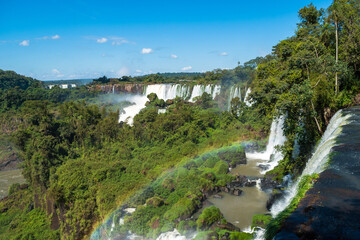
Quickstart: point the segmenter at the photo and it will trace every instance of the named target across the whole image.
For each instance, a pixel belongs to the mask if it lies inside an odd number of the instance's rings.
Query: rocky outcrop
[[[125,83],[123,84],[118,84],[100,85],[95,85],[94,88],[98,91],[100,91],[106,93],[121,93],[119,92],[128,93],[139,94],[143,94],[145,84],[139,84]]]
[[[360,239],[360,227],[359,223],[360,209],[360,166],[359,162],[360,158],[360,107],[354,107],[342,111],[343,116],[348,114],[351,116],[347,120],[347,124],[342,126],[341,134],[336,139],[336,146],[332,146],[329,164],[325,170],[319,174],[317,180],[301,200],[297,208],[284,222],[275,238],[276,239]]]

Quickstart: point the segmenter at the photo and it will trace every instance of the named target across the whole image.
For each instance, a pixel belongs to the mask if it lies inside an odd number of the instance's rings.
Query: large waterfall
[[[220,95],[222,91],[226,93],[226,89],[224,89],[219,85],[209,84],[211,85],[195,85],[193,86],[185,84],[154,84],[150,85],[144,85],[144,88],[142,94],[124,94],[123,99],[133,104],[132,105],[125,107],[121,113],[119,121],[126,121],[131,125],[133,121],[133,117],[137,114],[144,108],[147,101],[148,101],[147,96],[151,93],[157,94],[158,98],[164,100],[173,99],[177,97],[180,97],[186,100],[193,102],[196,97],[202,96],[203,93],[207,93],[211,95],[213,99]],[[230,109],[230,103],[233,98],[238,97],[241,99],[241,88],[238,86],[231,86],[226,97],[227,97],[228,109]],[[115,91],[113,86],[112,93],[116,92]]]
[[[285,119],[283,115],[278,118],[274,119],[271,126],[269,138],[268,143],[264,152],[246,153],[246,157],[249,159],[256,159],[267,160],[266,167],[263,173],[264,173],[273,169],[278,165],[278,163],[283,157],[282,153],[276,149],[276,146],[282,146],[286,140],[286,138],[283,131],[283,127]]]
[[[350,116],[350,114],[343,116],[342,111],[338,111],[333,117],[330,122],[317,147],[311,158],[308,162],[306,166],[298,180],[289,186],[283,198],[275,203],[271,209],[272,216],[276,216],[288,206],[292,199],[296,196],[299,183],[304,176],[309,175],[316,173],[320,173],[324,170],[327,163],[329,159],[329,155],[331,151],[332,147],[334,147],[336,143],[335,139],[341,132],[341,126],[342,126],[348,123],[348,119]]]

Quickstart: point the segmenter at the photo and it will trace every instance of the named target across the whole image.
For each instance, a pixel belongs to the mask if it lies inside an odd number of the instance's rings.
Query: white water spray
[[[290,185],[285,193],[284,197],[280,200],[274,203],[271,209],[271,214],[275,217],[286,208],[297,194],[298,186],[301,180],[304,176],[309,175],[316,173],[320,173],[325,170],[329,157],[331,150],[336,144],[336,138],[341,132],[341,126],[342,126],[348,123],[348,119],[352,116],[349,114],[343,116],[340,110],[335,114],[331,120],[316,149],[306,166],[301,175],[296,182]]]
[[[252,105],[252,103],[250,103],[248,98],[250,93],[251,93],[251,89],[249,88],[248,88],[245,95],[244,102],[247,106],[251,107]]]
[[[169,232],[163,233],[155,240],[187,240],[187,238],[186,237],[181,235],[175,228],[174,230]]]
[[[177,97],[180,97],[184,99],[189,99],[190,101],[194,101],[194,98],[200,96],[205,92],[209,94],[214,98],[220,94],[221,89],[221,85],[195,85],[191,92],[191,86],[187,85],[175,84],[155,84],[151,85],[146,85],[142,95],[134,95],[126,94],[125,100],[134,103],[133,105],[123,108],[124,112],[120,114],[119,121],[128,122],[131,126],[133,122],[133,117],[137,114],[144,108],[146,103],[148,100],[147,95],[154,93],[158,96],[159,99],[163,99],[165,101],[169,99],[173,99]]]
[[[231,108],[231,100],[234,98],[239,97],[239,98],[241,102],[241,88],[236,86],[231,86],[229,95],[228,100],[228,110],[232,109]]]
[[[273,169],[277,166],[279,161],[283,158],[283,156],[281,152],[276,150],[275,146],[282,146],[286,140],[286,137],[284,136],[283,127],[285,119],[283,115],[278,118],[274,120],[273,121],[271,126],[269,139],[266,148],[265,152],[246,153],[246,157],[249,159],[257,159],[266,160],[268,161],[264,164],[268,167],[262,172],[263,174]]]

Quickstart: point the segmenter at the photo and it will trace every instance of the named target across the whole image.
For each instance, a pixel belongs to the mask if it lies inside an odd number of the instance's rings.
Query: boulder
[[[267,201],[266,206],[266,208],[270,211],[271,208],[275,201],[276,201],[282,197],[283,196],[283,192],[277,189],[273,189],[272,193],[271,193],[270,197]]]
[[[249,183],[249,181],[245,183],[244,186],[247,187],[252,187],[256,186],[256,182],[254,181],[250,181]]]
[[[240,196],[243,191],[239,189],[234,189],[232,192],[232,194],[236,196]]]

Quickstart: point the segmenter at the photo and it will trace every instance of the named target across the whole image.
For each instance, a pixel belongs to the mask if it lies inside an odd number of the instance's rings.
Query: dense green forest
[[[282,148],[285,157],[278,167],[268,173],[267,177],[280,181],[284,175],[291,173],[296,176],[304,166],[312,148],[322,135],[332,115],[339,109],[360,103],[360,71],[359,67],[360,39],[360,2],[351,0],[337,0],[327,9],[318,9],[311,4],[299,10],[299,22],[294,36],[279,42],[273,49],[272,54],[252,60],[231,70],[219,70],[198,74],[154,74],[138,77],[125,76],[118,79],[101,78],[93,80],[93,84],[123,83],[154,83],[192,81],[200,84],[217,83],[227,86],[241,81],[250,84],[252,106],[248,107],[237,98],[233,99],[230,111],[220,111],[216,103],[206,93],[193,104],[179,98],[175,99],[165,114],[158,114],[158,107],[149,100],[149,104],[135,117],[133,126],[118,122],[119,114],[99,105],[89,104],[100,94],[88,86],[71,89],[46,89],[42,82],[7,71],[0,71],[0,118],[3,138],[17,146],[20,156],[23,160],[22,169],[28,184],[12,186],[7,197],[0,202],[0,239],[78,239],[87,238],[96,225],[107,217],[109,213],[146,186],[155,183],[157,194],[147,196],[152,200],[126,222],[132,231],[143,235],[156,236],[161,232],[172,228],[208,230],[207,226],[216,221],[226,222],[216,208],[209,208],[194,222],[175,221],[188,214],[201,197],[202,189],[220,187],[233,179],[227,174],[228,162],[217,155],[216,149],[223,147],[228,151],[233,143],[248,140],[260,141],[266,138],[271,121],[275,116],[286,115],[284,130],[288,140]],[[293,154],[295,141],[299,143],[300,155]],[[177,169],[165,178],[163,172]],[[163,229],[149,227],[155,223]],[[233,238],[240,238],[239,234],[233,232]],[[240,146],[234,152],[244,152]]]
[[[155,97],[149,94],[149,105],[135,117],[133,126],[118,122],[119,113],[110,111],[103,107],[86,103],[93,102],[98,93],[85,86],[71,89],[46,89],[41,82],[9,72],[4,72],[6,82],[22,83],[25,79],[30,81],[20,92],[17,86],[3,91],[2,111],[1,115],[6,127],[16,115],[20,122],[7,135],[19,150],[19,154],[23,161],[23,172],[28,184],[12,186],[9,196],[0,203],[1,211],[0,220],[2,224],[0,235],[2,239],[23,238],[50,238],[79,239],[89,234],[94,224],[103,219],[128,197],[158,177],[164,170],[169,169],[203,152],[239,141],[264,138],[267,130],[254,112],[250,111],[238,99],[234,99],[231,112],[222,112],[208,94],[198,97],[194,104],[178,98],[173,101],[166,114],[158,114],[157,106],[151,100]],[[15,102],[7,103],[9,94],[14,95]],[[30,216],[33,220],[31,224],[27,224]],[[41,234],[36,229],[43,229]],[[14,74],[18,79],[11,77]]]
[[[291,172],[297,174],[304,166],[314,144],[324,132],[331,117],[339,109],[348,107],[359,102],[359,96],[355,97],[360,91],[360,71],[359,67],[360,37],[360,3],[356,1],[336,1],[327,9],[317,9],[312,3],[299,11],[300,21],[294,36],[282,41],[273,48],[273,53],[265,57],[266,61],[258,65],[255,82],[253,80],[251,97],[254,107],[263,117],[282,114],[286,115],[285,133],[288,140],[283,148],[285,158],[280,165],[273,173],[280,176]],[[301,155],[297,157],[293,157],[295,138],[299,142]]]
[[[215,83],[227,86],[241,82],[249,82],[254,76],[256,66],[265,60],[261,57],[257,58],[240,65],[233,69],[216,69],[212,71],[208,71],[204,73],[160,73],[134,77],[128,76],[124,76],[120,78],[108,78],[105,76],[93,80],[93,84],[105,84],[112,83],[110,84],[123,83],[185,83],[187,82],[201,84],[206,84]]]

